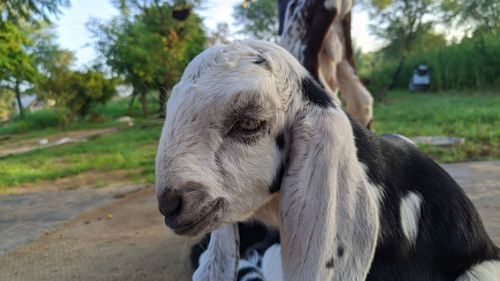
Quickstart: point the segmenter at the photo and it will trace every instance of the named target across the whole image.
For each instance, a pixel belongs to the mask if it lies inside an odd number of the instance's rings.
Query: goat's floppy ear
[[[291,127],[291,143],[288,167],[283,179],[280,191],[280,228],[282,248],[282,260],[284,280],[364,280],[368,272],[373,256],[378,229],[377,209],[374,198],[367,187],[365,174],[357,159],[353,133],[349,120],[343,111],[331,102],[324,102],[329,100],[328,95],[313,81],[305,81],[302,95],[306,101],[302,111],[297,113]]]
[[[236,280],[237,276],[237,271],[239,259],[239,234],[237,224],[230,225],[225,225],[211,233],[209,245],[207,249],[200,258],[200,264],[193,275],[193,281],[214,281],[225,280],[229,281]]]

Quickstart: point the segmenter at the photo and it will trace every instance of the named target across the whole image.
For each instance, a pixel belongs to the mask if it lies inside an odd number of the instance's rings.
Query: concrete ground
[[[103,205],[108,204],[132,192],[139,190],[144,185],[129,185],[125,186],[118,186],[107,188],[86,188],[53,192],[34,192],[22,194],[0,196],[0,255],[5,254],[19,246],[27,243],[33,240],[37,237],[44,231],[52,229],[84,212]]]
[[[191,272],[188,259],[189,249],[194,240],[176,236],[164,226],[162,218],[158,212],[153,188],[144,188],[137,192],[127,194],[111,203],[85,212],[53,229],[48,225],[43,233],[35,241],[22,245],[17,242],[18,247],[0,257],[0,280],[190,280]],[[496,243],[500,246],[500,161],[443,165],[445,169],[461,184],[478,209],[490,235]],[[37,205],[22,203],[27,201],[18,201],[18,205],[0,210],[0,226],[15,223],[19,224],[18,241],[30,231],[22,228],[38,222],[32,219],[33,213],[44,212],[45,205],[58,206],[54,199],[48,199],[42,204]],[[7,244],[1,232],[0,245]],[[0,197],[0,206],[4,206],[5,197]],[[10,217],[1,214],[7,212],[11,213]]]

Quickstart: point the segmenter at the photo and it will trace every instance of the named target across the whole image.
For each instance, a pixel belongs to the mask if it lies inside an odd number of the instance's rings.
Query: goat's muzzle
[[[158,195],[158,205],[160,213],[165,217],[165,224],[176,233],[182,235],[187,235],[191,236],[200,234],[201,232],[210,231],[213,225],[218,224],[220,216],[226,205],[226,200],[222,198],[211,199],[209,195],[206,187],[198,183],[187,183],[178,188],[172,189],[167,187],[164,192]]]

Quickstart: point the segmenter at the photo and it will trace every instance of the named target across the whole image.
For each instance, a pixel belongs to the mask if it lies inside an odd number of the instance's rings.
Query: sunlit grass
[[[162,124],[158,122],[143,121],[131,128],[125,129],[115,134],[101,137],[87,142],[65,145],[44,149],[40,149],[25,153],[0,159],[0,193],[6,192],[6,190],[23,184],[57,179],[58,178],[73,176],[84,172],[95,171],[136,170],[142,171],[139,180],[136,175],[130,175],[136,179],[144,182],[154,182],[154,158]]]
[[[423,151],[439,162],[452,162],[496,159],[500,159],[500,93],[485,94],[463,93],[412,93],[404,91],[391,92],[384,103],[376,103],[374,111],[375,115],[374,128],[378,134],[391,133],[398,133],[409,137],[422,136],[448,136],[465,138],[465,144],[451,147],[441,147],[425,145],[419,146]]]

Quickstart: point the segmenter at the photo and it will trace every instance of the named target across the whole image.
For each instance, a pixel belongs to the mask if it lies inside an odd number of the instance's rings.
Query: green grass
[[[134,117],[134,126],[130,128],[125,124],[119,122],[115,119],[125,115],[129,115],[128,108],[129,98],[125,99],[116,99],[105,105],[100,105],[93,108],[88,118],[69,124],[63,131],[69,131],[115,127],[121,129],[118,133],[93,139],[87,142],[65,145],[44,149],[40,149],[17,155],[0,158],[0,194],[15,192],[20,185],[54,180],[60,178],[70,177],[87,172],[109,172],[123,170],[129,171],[127,175],[128,180],[150,183],[154,181],[154,158],[162,124],[159,120],[155,120],[154,116],[147,119],[142,118],[142,113],[139,102],[136,101],[130,115]],[[62,130],[57,114],[53,111],[47,110],[42,110],[31,113],[27,113],[24,119],[17,118],[0,126],[0,144],[40,138],[55,134],[60,134]],[[158,111],[158,104],[155,97],[150,95],[148,102],[149,109],[152,113]],[[96,182],[95,187],[106,185],[101,179]]]
[[[0,159],[0,193],[6,193],[22,184],[39,182],[77,175],[84,172],[93,171],[138,170],[140,174],[131,173],[130,177],[133,181],[139,179],[144,182],[154,182],[154,158],[161,129],[161,123],[154,121],[140,121],[134,127],[122,130],[116,134],[105,136],[86,142],[66,145],[45,149],[40,149],[25,153]]]
[[[500,95],[483,93],[476,95],[472,93],[436,93],[416,94],[403,91],[389,93],[385,103],[375,103],[375,121],[373,126],[378,134],[397,133],[412,137],[422,135],[462,137],[466,139],[464,146],[442,147],[420,146],[423,151],[439,162],[450,162],[495,159],[500,159]],[[21,185],[50,181],[60,178],[65,178],[88,172],[101,172],[126,171],[126,180],[150,183],[154,182],[154,160],[162,123],[157,120],[137,118],[134,126],[130,128],[122,125],[121,130],[115,134],[101,137],[82,143],[71,144],[45,149],[41,149],[13,156],[0,158],[0,194],[16,192]],[[98,122],[90,120],[80,121],[69,126],[68,130],[91,128],[117,127],[116,118],[127,113],[127,100],[116,100],[105,106],[94,109],[105,118]],[[0,141],[0,145],[4,142],[14,141],[18,139],[36,138],[59,132],[58,127],[34,127],[27,133],[13,135],[11,139]],[[105,179],[97,179],[94,186],[101,187],[110,183]],[[17,120],[8,125],[15,128]],[[141,112],[136,107],[136,116]]]
[[[451,147],[441,147],[421,145],[420,148],[438,162],[454,162],[479,160],[500,159],[500,95],[492,93],[455,93],[451,92],[443,93],[412,93],[404,91],[397,91],[389,94],[385,102],[375,104],[374,113],[375,117],[374,128],[378,134],[391,133],[398,133],[409,137],[422,136],[449,136],[465,138],[465,144]]]

